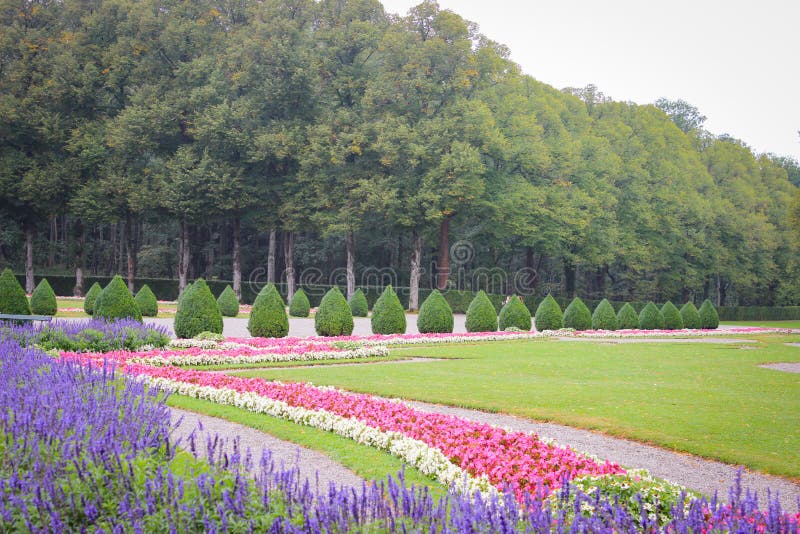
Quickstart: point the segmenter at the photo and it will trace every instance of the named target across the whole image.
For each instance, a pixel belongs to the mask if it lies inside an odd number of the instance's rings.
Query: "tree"
[[[443,296],[438,290],[433,290],[420,307],[419,314],[417,320],[417,328],[420,333],[451,333],[453,329],[454,318],[453,317],[452,309]]]
[[[36,287],[33,292],[30,299],[30,309],[33,314],[40,315],[54,316],[57,312],[57,305],[56,296],[52,288],[47,280],[43,278]]]
[[[205,281],[202,278],[187,286],[179,298],[174,324],[175,335],[179,338],[192,338],[203,332],[210,332],[216,334],[223,334],[223,320],[217,302]]]
[[[577,330],[587,330],[592,328],[592,313],[579,297],[575,297],[567,307],[564,312],[563,317],[563,326],[566,328],[571,328]]]
[[[563,315],[560,307],[551,294],[544,298],[538,306],[534,317],[536,330],[540,332],[548,330],[558,330],[563,328]]]
[[[230,285],[226,285],[225,289],[221,293],[217,299],[218,306],[223,317],[236,317],[239,312],[239,300]]]
[[[6,267],[0,276],[0,313],[15,315],[31,315],[31,310],[27,297],[24,290],[11,270]]]
[[[659,308],[651,301],[642,309],[639,315],[639,328],[643,330],[663,330],[665,325],[665,320],[663,315]]]
[[[498,317],[496,309],[484,291],[480,290],[476,295],[468,307],[466,315],[466,328],[468,332],[493,332],[497,331],[498,325]]]
[[[368,314],[368,303],[366,297],[361,289],[359,287],[353,294],[348,301],[348,303],[351,309],[353,317],[366,317]]]
[[[121,276],[116,275],[96,299],[93,311],[93,317],[101,318],[107,321],[113,321],[119,319],[130,318],[138,321],[142,321],[142,314],[131,293]]]
[[[143,317],[156,317],[158,314],[158,303],[155,295],[146,283],[140,289],[136,294],[134,298],[135,301],[140,310]]]
[[[310,313],[310,303],[305,293],[301,287],[294,293],[289,306],[289,312],[292,317],[308,317]]]
[[[253,304],[248,322],[248,330],[252,336],[257,337],[274,338],[287,337],[289,329],[289,324],[286,312],[286,307],[283,299],[273,284],[269,284],[260,291]]]
[[[680,330],[684,328],[684,323],[680,312],[672,302],[668,301],[661,307],[661,312],[664,318],[664,329],[669,330]]]
[[[407,326],[405,312],[399,299],[390,284],[384,290],[375,303],[373,307],[373,311],[371,319],[371,328],[373,333],[386,335],[395,334],[405,334]]]
[[[499,327],[500,331],[505,331],[511,328],[515,328],[527,332],[531,330],[531,315],[529,310],[518,296],[513,295],[503,307],[499,314]]]
[[[655,106],[665,113],[684,133],[701,130],[703,125],[707,118],[702,115],[696,107],[681,99],[675,100],[670,100],[662,97],[655,101]]]
[[[619,329],[625,330],[630,329],[636,329],[640,328],[639,317],[634,308],[629,303],[625,303],[620,309],[617,314],[617,317]]]
[[[693,303],[689,301],[681,307],[680,312],[685,328],[690,329],[701,329],[701,322],[698,310]]]
[[[315,328],[318,336],[347,336],[351,335],[354,327],[353,318],[349,305],[337,286],[333,286],[323,297],[315,317]]]
[[[613,307],[607,299],[603,299],[596,308],[592,316],[592,329],[597,330],[606,330],[613,331],[619,329],[619,324],[616,312],[615,312]]]
[[[705,329],[716,329],[719,325],[719,318],[718,313],[712,302],[710,300],[706,299],[702,304],[698,311],[700,319],[700,328]]]
[[[94,305],[95,301],[102,292],[102,288],[99,283],[95,282],[90,288],[86,295],[84,299],[84,305],[83,305],[85,313],[91,316],[94,314]]]

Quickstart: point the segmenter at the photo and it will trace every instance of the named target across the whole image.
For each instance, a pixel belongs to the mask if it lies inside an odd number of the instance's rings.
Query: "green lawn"
[[[773,328],[800,328],[800,320],[788,320],[784,321],[725,321],[720,324],[734,326],[749,326]]]
[[[387,453],[329,432],[298,424],[270,416],[180,395],[171,395],[167,401],[168,405],[242,424],[304,447],[322,452],[368,481],[376,479],[385,480],[387,476],[396,476],[404,467],[402,460]],[[446,493],[445,487],[412,467],[405,466],[405,477],[408,484],[428,487],[434,497],[438,498]],[[254,458],[260,458],[260,451],[252,451]]]
[[[800,478],[800,375],[758,368],[764,362],[800,362],[800,347],[784,346],[784,341],[800,342],[800,336],[760,336],[757,348],[743,349],[736,345],[708,344],[612,344],[542,340],[406,348],[402,356],[455,357],[461,358],[443,361],[241,372],[245,375],[337,386],[350,390],[509,413],[539,420],[553,421],[613,434],[793,478]]]

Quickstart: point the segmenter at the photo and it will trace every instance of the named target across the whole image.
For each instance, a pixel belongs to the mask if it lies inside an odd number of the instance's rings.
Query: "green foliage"
[[[102,292],[102,288],[99,283],[95,282],[90,288],[86,295],[85,295],[83,307],[85,312],[89,315],[93,315],[95,301]]]
[[[401,334],[405,333],[407,325],[406,320],[405,311],[396,294],[391,285],[388,285],[384,290],[376,302],[373,307],[371,319],[371,328],[373,333],[386,335],[391,334]]]
[[[146,283],[140,289],[137,293],[134,299],[140,310],[143,317],[156,317],[158,314],[158,303],[155,295]]]
[[[308,298],[302,288],[298,288],[292,298],[289,305],[289,314],[293,317],[308,317],[310,313],[310,303]]]
[[[680,312],[685,328],[690,329],[701,329],[701,322],[699,312],[693,303],[689,301],[681,307]]]
[[[500,332],[510,328],[516,328],[523,331],[530,331],[532,324],[530,311],[518,296],[513,295],[503,307],[499,314],[499,326]]]
[[[626,330],[629,329],[639,329],[639,317],[632,305],[629,303],[625,303],[617,313],[618,328]]]
[[[222,292],[217,299],[218,306],[223,317],[236,317],[239,312],[239,301],[230,285],[226,285],[225,289]]]
[[[684,328],[684,323],[680,312],[674,304],[670,300],[662,306],[661,311],[664,318],[664,329],[669,330],[679,330]]]
[[[56,296],[47,280],[43,278],[36,287],[31,295],[30,304],[31,312],[36,315],[54,316],[57,312],[57,307]]]
[[[109,320],[119,319],[128,317],[136,320],[141,321],[142,315],[140,310],[126,284],[118,274],[111,281],[102,292],[95,301],[94,312],[93,316]]]
[[[453,331],[454,321],[452,310],[449,304],[438,290],[433,290],[420,307],[417,322],[417,328],[420,333],[450,333]]]
[[[348,303],[351,309],[353,317],[367,317],[368,313],[368,305],[366,297],[362,289],[358,288],[349,299]]]
[[[592,328],[595,330],[606,330],[613,331],[618,329],[619,325],[618,318],[611,303],[607,299],[603,299],[597,306],[592,316]]]
[[[315,328],[318,335],[323,336],[348,336],[352,334],[354,324],[351,309],[338,287],[334,286],[323,297],[315,317]]]
[[[466,328],[467,332],[492,332],[497,331],[498,325],[498,317],[496,309],[484,291],[482,290],[475,296],[468,309],[466,315]]]
[[[575,297],[563,313],[563,326],[566,328],[571,328],[577,330],[589,330],[592,326],[592,313],[579,297]]]
[[[217,302],[205,281],[201,278],[186,288],[179,298],[174,323],[174,330],[177,338],[192,338],[203,332],[211,332],[219,334],[223,333],[223,320]]]
[[[30,306],[25,291],[11,270],[6,268],[0,276],[0,313],[16,315],[31,315]]]
[[[535,314],[535,322],[536,330],[540,332],[547,330],[558,330],[563,328],[563,317],[561,308],[552,296],[548,295],[538,306]]]
[[[194,339],[201,340],[205,340],[219,342],[223,342],[225,339],[225,335],[213,332],[204,331],[194,337]]]
[[[639,315],[639,328],[643,330],[659,330],[664,328],[664,316],[658,307],[651,301],[643,308]]]
[[[288,336],[289,326],[288,317],[286,311],[286,307],[282,297],[273,284],[269,284],[261,290],[252,307],[248,323],[248,330],[253,337],[276,338]]]
[[[709,299],[706,299],[702,304],[698,312],[700,319],[701,329],[716,329],[719,325],[719,316],[716,309]]]

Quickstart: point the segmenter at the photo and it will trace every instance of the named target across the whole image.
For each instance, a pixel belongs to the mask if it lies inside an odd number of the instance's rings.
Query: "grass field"
[[[759,364],[769,362],[800,362],[800,347],[787,347],[783,342],[800,341],[798,336],[759,336],[759,344],[746,350],[736,345],[706,344],[633,344],[574,343],[545,340],[402,348],[393,352],[401,356],[459,358],[446,361],[410,362],[342,367],[323,367],[242,372],[242,375],[337,386],[355,391],[496,411],[597,430],[764,471],[796,479],[800,478],[800,375],[759,368]]]
[[[347,467],[366,480],[385,480],[388,475],[396,476],[404,467],[401,459],[372,447],[359,444],[352,440],[321,430],[287,421],[266,415],[249,412],[241,409],[179,395],[171,395],[166,402],[171,406],[224,419],[254,428],[289,442],[325,453],[334,460]],[[444,496],[446,488],[413,468],[406,466],[404,474],[407,482],[419,486],[427,486],[434,497]],[[252,451],[255,458],[260,457],[260,451]]]
[[[800,320],[795,320],[791,321],[725,321],[720,324],[734,326],[751,326],[775,328],[800,328]]]

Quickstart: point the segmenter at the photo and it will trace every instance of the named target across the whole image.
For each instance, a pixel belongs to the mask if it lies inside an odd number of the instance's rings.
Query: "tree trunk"
[[[355,246],[354,233],[349,231],[346,236],[346,271],[347,293],[347,298],[349,299],[355,291]]]
[[[564,280],[565,296],[572,297],[576,296],[576,266],[568,262],[564,262]]]
[[[422,238],[417,229],[414,229],[412,235],[412,247],[410,261],[410,272],[409,293],[408,310],[415,311],[419,309],[419,286],[421,270],[422,250]]]
[[[233,289],[238,299],[241,301],[241,256],[240,245],[241,223],[240,217],[236,216],[233,221],[233,234],[232,238],[233,244],[232,256],[233,280]]]
[[[603,265],[597,269],[596,274],[596,281],[597,291],[600,297],[601,298],[605,298],[607,286],[606,284],[608,267],[607,265]]]
[[[440,227],[439,258],[437,269],[437,279],[436,286],[439,290],[443,290],[447,289],[450,272],[449,230],[450,217],[445,217],[442,221]]]
[[[294,252],[295,232],[286,232],[284,243],[285,275],[286,275],[287,291],[287,301],[293,297],[295,292]]]
[[[180,226],[179,251],[179,264],[178,268],[179,290],[179,295],[183,292],[187,285],[190,259],[189,232],[188,223],[185,221],[181,221]]]
[[[31,294],[34,288],[33,253],[34,232],[32,224],[27,224],[24,229],[25,235],[25,249],[26,253],[25,270],[25,281],[26,279],[25,287],[26,293]]]
[[[268,283],[275,283],[276,278],[275,277],[276,250],[277,242],[277,233],[275,229],[271,229],[269,235],[267,270],[267,279]]]
[[[127,256],[127,282],[128,288],[132,293],[134,292],[137,260],[137,255],[133,233],[134,220],[130,213],[126,216],[125,229],[125,245]]]
[[[76,219],[74,227],[75,235],[74,255],[75,271],[75,276],[76,280],[73,293],[77,297],[82,297],[84,294],[84,286],[83,273],[85,262],[85,229],[81,220],[80,219]]]

